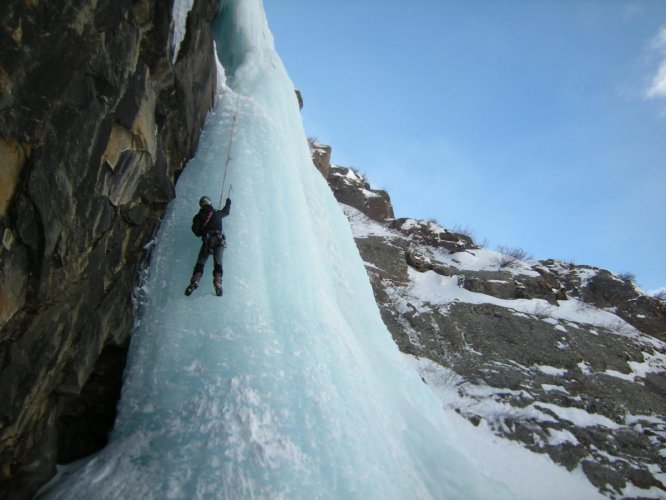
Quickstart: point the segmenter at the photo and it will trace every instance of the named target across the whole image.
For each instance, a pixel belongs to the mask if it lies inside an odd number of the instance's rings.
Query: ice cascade
[[[216,108],[210,115],[197,154],[178,181],[176,199],[167,207],[143,292],[141,317],[133,335],[118,416],[109,445],[96,455],[66,468],[39,495],[67,499],[228,498],[500,498],[517,496],[465,458],[438,400],[401,356],[380,316],[348,223],[321,174],[313,167],[292,83],[275,51],[260,0],[221,0],[221,13],[215,27],[219,59],[224,67]],[[200,288],[190,297],[183,296],[200,243],[189,230],[199,197],[205,193],[216,202],[227,195],[230,185],[233,205],[224,223],[229,245],[224,256],[224,297],[214,296],[210,261]],[[222,192],[222,177],[235,110],[239,110],[226,186]]]

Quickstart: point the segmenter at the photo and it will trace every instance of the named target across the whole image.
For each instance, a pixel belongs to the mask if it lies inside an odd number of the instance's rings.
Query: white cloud
[[[647,92],[647,98],[662,97],[666,97],[666,58],[661,64]]]
[[[666,26],[663,26],[660,30],[660,31],[657,35],[653,40],[652,45],[653,48],[658,50],[662,49],[666,49]]]
[[[630,4],[626,6],[624,13],[625,17],[631,17],[635,15],[640,14],[643,10],[642,6],[641,6],[637,4]]]
[[[660,64],[656,74],[653,78],[649,88],[648,89],[646,95],[647,98],[666,98],[666,26],[663,26],[653,40],[651,45],[654,50],[660,52],[663,59]]]

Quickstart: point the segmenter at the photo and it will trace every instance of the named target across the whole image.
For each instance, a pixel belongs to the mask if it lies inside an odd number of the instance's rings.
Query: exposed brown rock
[[[330,146],[315,143],[311,145],[311,150],[313,162],[316,167],[322,174],[324,178],[328,178],[330,174],[331,165],[330,160],[332,151]]]
[[[393,209],[388,193],[383,190],[378,190],[372,189],[362,176],[356,173],[352,168],[332,166],[331,167],[328,177],[328,182],[338,202],[351,206],[377,221],[383,221],[394,218]]]
[[[30,155],[30,148],[23,145],[15,140],[9,140],[0,136],[0,217],[6,217],[11,199],[16,189],[21,172],[28,160]]]
[[[331,146],[318,143],[315,139],[310,139],[309,143],[314,165],[327,180],[336,198],[339,202],[353,207],[375,220],[382,221],[394,218],[394,214],[389,195],[386,191],[372,189],[365,179],[352,168],[331,165],[331,156],[332,150]]]

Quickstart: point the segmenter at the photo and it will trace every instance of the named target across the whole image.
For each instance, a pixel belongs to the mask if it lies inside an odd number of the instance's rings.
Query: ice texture
[[[172,55],[172,64],[176,61],[181,44],[185,37],[186,29],[187,17],[193,6],[195,0],[175,0],[172,8],[173,28]]]

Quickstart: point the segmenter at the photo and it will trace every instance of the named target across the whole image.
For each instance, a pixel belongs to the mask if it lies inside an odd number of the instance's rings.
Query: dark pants
[[[205,241],[202,245],[198,255],[196,264],[194,268],[193,274],[199,273],[203,275],[205,265],[210,255],[209,248]],[[221,277],[223,273],[222,265],[222,261],[224,249],[224,245],[218,244],[213,247],[213,254],[214,263],[213,276],[217,274]]]

